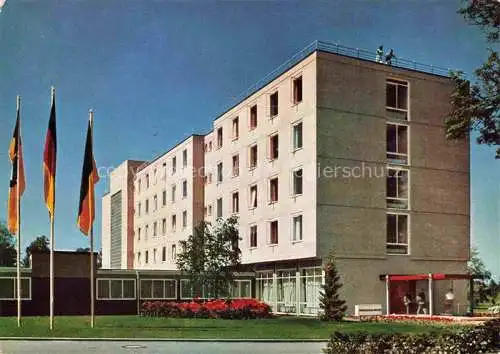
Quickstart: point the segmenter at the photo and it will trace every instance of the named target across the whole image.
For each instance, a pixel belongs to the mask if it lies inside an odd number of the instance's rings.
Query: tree
[[[33,241],[30,244],[26,249],[25,255],[22,261],[22,265],[25,267],[30,267],[30,262],[31,254],[36,251],[41,252],[48,252],[50,251],[49,246],[49,240],[46,236],[42,235],[40,235]]]
[[[475,71],[476,82],[472,83],[464,77],[463,72],[453,72],[451,76],[454,85],[454,89],[451,96],[451,108],[450,115],[446,120],[447,138],[452,140],[465,138],[473,131],[479,134],[477,138],[478,143],[497,147],[496,158],[500,158],[500,119],[500,58],[498,52],[489,47],[489,59]],[[458,11],[468,22],[479,27],[485,32],[488,42],[494,45],[500,43],[500,2],[496,0],[469,0],[464,7]]]
[[[470,275],[474,278],[474,298],[479,302],[486,302],[490,296],[491,290],[489,286],[489,282],[492,276],[491,272],[487,269],[479,254],[478,249],[472,246],[470,259],[468,263],[468,271]]]
[[[5,224],[0,221],[0,267],[12,267],[16,265],[16,254],[15,243],[13,235],[9,232]]]
[[[241,252],[238,245],[240,239],[238,230],[236,217],[231,217],[226,220],[218,219],[215,227],[205,222],[201,222],[195,229],[193,234],[186,240],[181,242],[181,251],[177,256],[177,266],[181,271],[186,273],[192,285],[195,297],[201,296],[204,288],[207,296],[216,298],[227,295],[229,284],[234,280],[234,269],[241,263]]]
[[[338,321],[342,319],[347,308],[345,301],[340,299],[339,290],[341,289],[342,285],[335,263],[335,259],[333,251],[331,250],[328,263],[325,266],[325,283],[322,287],[322,290],[320,294],[320,307],[323,311],[320,315],[320,319],[326,321]]]

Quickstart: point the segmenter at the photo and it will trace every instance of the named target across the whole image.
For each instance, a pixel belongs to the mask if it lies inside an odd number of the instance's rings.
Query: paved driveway
[[[292,354],[321,354],[321,349],[325,347],[325,343],[318,342],[308,343],[297,342],[293,343],[237,342],[154,342],[150,341],[142,342],[108,341],[106,342],[96,341],[0,341],[0,354],[67,354],[65,353],[78,354],[109,353],[138,354],[149,354],[153,353],[172,354],[227,354],[231,353],[244,354],[279,354],[283,353]]]

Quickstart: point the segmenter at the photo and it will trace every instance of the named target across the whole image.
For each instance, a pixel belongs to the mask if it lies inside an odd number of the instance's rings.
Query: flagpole
[[[91,303],[90,316],[91,328],[94,328],[94,298],[95,294],[94,287],[94,261],[93,252],[94,248],[93,231],[93,224],[91,220],[90,237],[90,290],[91,294],[90,295]],[[91,109],[89,112],[90,126],[91,137],[93,140],[93,112]]]
[[[21,287],[20,264],[21,259],[20,254],[21,248],[20,244],[21,240],[21,217],[20,212],[21,208],[20,187],[20,158],[21,150],[20,152],[21,143],[20,145],[21,135],[20,108],[20,97],[18,94],[17,99],[17,112],[19,119],[18,124],[18,141],[16,141],[17,147],[17,164],[16,168],[17,180],[16,184],[17,192],[17,241],[17,279],[17,319],[18,327],[21,327]]]
[[[50,330],[53,330],[54,324],[54,230],[55,208],[55,175],[54,178],[54,190],[53,205],[54,205],[52,213],[49,212],[50,216],[50,276],[49,274],[50,280],[50,320],[49,318],[50,326]],[[51,105],[55,104],[54,99],[55,89],[52,85],[51,90]]]

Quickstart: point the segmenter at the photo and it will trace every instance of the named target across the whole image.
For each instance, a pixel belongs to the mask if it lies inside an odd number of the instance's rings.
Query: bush
[[[178,302],[156,301],[147,301],[142,303],[140,314],[143,316],[164,317],[189,318],[211,318],[234,319],[249,319],[266,318],[271,317],[271,309],[269,305],[254,299],[246,299],[224,300],[219,299],[202,303],[198,301],[186,302],[176,303]]]
[[[380,354],[378,353],[397,354],[446,353],[484,353],[491,352],[498,348],[500,333],[500,320],[491,320],[482,325],[471,327],[465,327],[457,331],[453,331],[419,334],[387,334],[347,333],[334,332],[331,336],[326,348],[322,350],[328,354],[349,353],[356,354],[367,353]]]

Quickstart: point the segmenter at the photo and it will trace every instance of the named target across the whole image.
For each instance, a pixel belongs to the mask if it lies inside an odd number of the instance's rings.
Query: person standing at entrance
[[[425,314],[426,310],[425,312],[424,306],[426,301],[425,296],[425,294],[423,290],[421,290],[417,296],[416,298],[417,306],[417,314],[420,314],[422,310],[424,310],[423,313]]]
[[[453,289],[450,288],[448,292],[445,295],[445,313],[451,314],[453,312],[453,308],[454,296]]]
[[[411,297],[409,293],[406,293],[403,298],[403,303],[404,305],[406,310],[406,314],[409,314],[410,312],[410,306],[412,302],[412,301]]]

